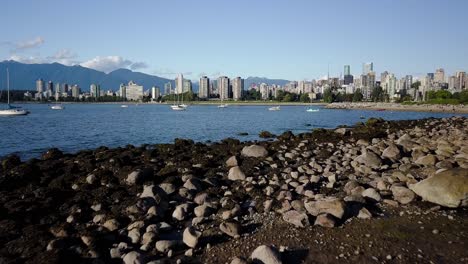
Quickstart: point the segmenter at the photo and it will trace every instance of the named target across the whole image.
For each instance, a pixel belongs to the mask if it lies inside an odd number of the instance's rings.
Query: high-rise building
[[[43,80],[42,79],[38,79],[36,82],[36,90],[38,93],[42,93],[45,89],[45,85]]]
[[[67,83],[63,83],[65,84],[62,84],[62,87],[61,92],[63,93],[67,93],[69,89],[69,87]]]
[[[368,62],[370,63],[364,63],[363,66],[363,74],[367,74],[373,71],[374,71],[373,64],[373,62]]]
[[[466,72],[461,71],[457,71],[456,73],[457,83],[457,91],[461,91],[462,90],[468,88],[466,85],[467,81],[467,79]]]
[[[350,65],[344,65],[344,76],[351,75],[350,70]]]
[[[170,82],[168,82],[164,84],[164,94],[167,95],[172,94],[172,83]]]
[[[91,96],[96,98],[100,97],[101,92],[100,89],[100,85],[92,84],[90,86],[90,92]]]
[[[397,79],[394,75],[394,74],[387,73],[385,80],[382,84],[384,90],[389,96],[390,100],[394,100],[396,95],[397,85]]]
[[[119,91],[119,96],[124,99],[126,99],[126,86],[124,84],[120,84]]]
[[[427,75],[430,79],[431,81],[434,80],[434,73],[427,73]]]
[[[218,83],[217,81],[219,95],[221,100],[228,99],[229,97],[230,92],[229,90],[230,86],[230,82],[228,77],[224,76],[222,76],[218,78]]]
[[[61,88],[60,90],[61,86],[60,83],[57,83],[56,82],[54,91],[56,94],[61,92]]]
[[[80,89],[78,85],[74,85],[71,90],[72,90],[72,97],[75,98],[79,98],[80,93]]]
[[[386,79],[389,74],[389,72],[387,71],[385,71],[381,73],[381,77],[380,79],[381,83],[385,83],[386,81]]]
[[[178,74],[175,80],[175,85],[176,85],[175,89],[175,93],[178,94],[183,93],[184,83],[184,79],[182,74]]]
[[[260,86],[260,91],[261,97],[263,100],[267,100],[269,97],[269,88],[267,84],[265,83],[261,83]]]
[[[151,90],[151,97],[152,101],[156,101],[160,96],[160,88],[156,86],[153,86]]]
[[[125,95],[127,100],[134,100],[136,101],[142,99],[143,95],[143,86],[137,85],[135,82],[131,81],[130,81],[126,87]]]
[[[199,85],[199,90],[198,97],[201,98],[208,98],[209,96],[209,88],[210,80],[207,76],[203,76],[200,78]]]
[[[237,77],[233,79],[232,80],[232,87],[233,99],[236,100],[236,101],[241,99],[244,88],[244,81],[241,77]]]
[[[191,80],[185,79],[183,82],[183,90],[182,92],[184,93],[193,91],[192,90],[192,84]]]
[[[439,68],[438,70],[437,68],[434,76],[434,81],[435,83],[439,83],[440,84],[445,83],[445,75],[444,70],[443,68]]]
[[[49,81],[47,85],[47,91],[48,91],[52,92],[54,88],[54,85],[52,81]]]

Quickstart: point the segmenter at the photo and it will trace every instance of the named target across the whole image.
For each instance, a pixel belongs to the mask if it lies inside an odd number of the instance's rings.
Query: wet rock
[[[259,158],[262,157],[264,157],[268,155],[268,151],[265,148],[265,147],[258,145],[250,145],[252,146],[247,146],[243,148],[241,152],[242,156]]]
[[[299,212],[295,210],[291,210],[284,213],[283,214],[283,220],[297,227],[301,227],[302,228],[310,225],[308,218],[308,216],[304,213]]]
[[[44,160],[49,160],[58,159],[62,157],[63,157],[63,152],[56,148],[51,148],[53,149],[50,149],[46,152],[43,154],[42,154],[41,158]]]
[[[272,138],[276,136],[274,135],[268,131],[262,131],[259,133],[259,137],[262,138]]]
[[[246,178],[245,174],[242,171],[239,166],[234,166],[236,167],[233,167],[229,170],[228,177],[229,180],[234,181],[245,180]]]
[[[269,264],[282,264],[281,258],[280,254],[277,249],[271,246],[263,245],[258,247],[253,251],[251,255],[251,259],[256,263]]]
[[[235,222],[223,222],[225,223],[221,223],[219,227],[222,232],[234,238],[236,238],[240,237],[240,231],[241,227],[239,223]]]
[[[200,235],[201,237],[201,232],[196,230],[194,227],[188,227],[184,230],[183,235],[183,242],[188,246],[192,248],[194,248],[197,246]]]
[[[392,194],[395,200],[402,204],[407,204],[411,202],[415,199],[415,193],[409,189],[405,187],[401,186],[392,186],[391,190],[392,192]]]
[[[409,185],[409,188],[419,196],[428,201],[434,203],[444,206],[454,208],[462,206],[468,206],[468,169],[458,168],[441,172],[417,183]]]
[[[330,228],[335,227],[336,223],[336,222],[332,215],[326,214],[319,214],[316,219],[314,223],[314,225],[318,225],[324,227]]]

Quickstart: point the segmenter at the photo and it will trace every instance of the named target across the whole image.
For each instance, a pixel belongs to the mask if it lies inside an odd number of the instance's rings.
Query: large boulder
[[[340,220],[343,216],[345,212],[345,203],[341,200],[337,198],[330,198],[328,199],[323,199],[323,200],[304,202],[304,206],[308,213],[314,216],[318,216],[319,214],[326,213],[334,216]]]
[[[308,217],[305,213],[296,211],[297,210],[291,210],[284,213],[283,214],[283,220],[297,227],[301,227],[302,228],[310,225]]]
[[[355,158],[355,161],[368,167],[376,169],[380,168],[382,161],[378,155],[377,155],[373,152],[366,149],[364,149],[362,153],[362,154]]]
[[[414,192],[407,188],[403,186],[392,186],[391,189],[394,199],[402,204],[407,204],[414,200],[415,196]]]
[[[264,157],[268,155],[268,151],[265,148],[265,147],[258,145],[252,145],[250,146],[245,146],[242,150],[241,152],[242,156],[250,157],[254,157],[258,158],[260,157]]]
[[[263,245],[261,245],[254,250],[251,255],[251,259],[256,263],[271,264],[282,264],[281,258],[280,254],[277,249],[271,246]]]
[[[395,161],[399,159],[401,155],[400,156],[400,151],[398,147],[395,144],[391,143],[390,143],[386,149],[385,148],[382,154],[382,157],[387,158],[393,161]]]
[[[409,188],[425,200],[447,207],[456,208],[462,206],[468,206],[468,169],[462,168],[458,168],[441,172],[430,177],[415,184],[409,185]]]

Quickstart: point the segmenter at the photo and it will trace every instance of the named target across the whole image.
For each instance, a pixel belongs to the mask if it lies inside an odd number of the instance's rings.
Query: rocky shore
[[[210,144],[195,143],[190,140],[176,139],[174,144],[145,145],[111,149],[103,147],[67,155],[53,148],[39,158],[23,162],[16,156],[9,156],[0,163],[0,263],[299,263],[468,263],[468,219],[468,119],[463,117],[404,121],[389,121],[370,119],[351,128],[343,127],[332,130],[319,129],[297,135],[287,132],[279,136],[263,133],[269,140],[258,142],[241,142],[233,138]]]
[[[457,113],[468,114],[468,105],[449,105],[427,104],[423,104],[407,105],[396,103],[385,103],[381,102],[375,103],[371,102],[367,102],[353,103],[345,102],[343,103],[333,103],[329,104],[324,108],[333,109],[350,109],[373,110],[379,110],[402,111],[407,111],[430,112]]]

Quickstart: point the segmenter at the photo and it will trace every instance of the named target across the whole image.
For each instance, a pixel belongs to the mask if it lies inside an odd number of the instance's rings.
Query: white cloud
[[[16,43],[15,46],[15,50],[17,51],[29,49],[41,46],[44,42],[44,39],[41,37],[36,37],[34,39]]]
[[[8,60],[12,60],[23,63],[30,64],[46,63],[49,62],[45,59],[41,57],[35,56],[24,56],[16,54],[14,54],[10,56]]]
[[[46,57],[47,61],[52,62],[57,62],[66,65],[70,66],[71,65],[75,65],[79,63],[76,59],[77,55],[69,50],[67,49],[62,49],[58,51],[54,54],[54,55]]]
[[[84,67],[90,68],[108,73],[114,70],[121,68],[126,68],[133,64],[130,60],[127,60],[119,56],[98,56],[92,59],[81,63],[80,65]]]
[[[130,69],[135,70],[148,68],[148,64],[145,63],[141,61],[137,62],[134,62],[130,67]]]

